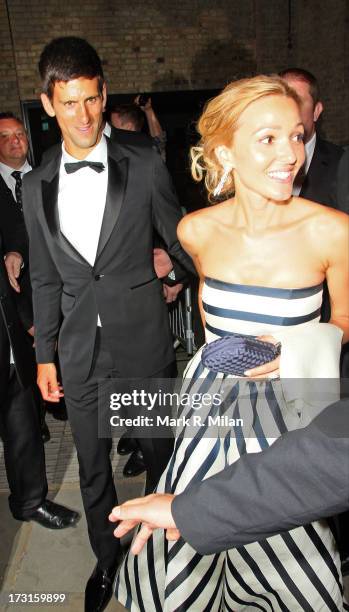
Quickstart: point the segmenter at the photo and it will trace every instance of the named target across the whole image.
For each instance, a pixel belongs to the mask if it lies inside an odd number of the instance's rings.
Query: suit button
[[[104,277],[104,274],[99,274],[95,275],[94,279],[97,281]]]

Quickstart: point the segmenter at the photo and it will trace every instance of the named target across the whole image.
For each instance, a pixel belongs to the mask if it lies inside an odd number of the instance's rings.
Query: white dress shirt
[[[107,122],[106,122],[103,130],[103,134],[109,138],[110,138],[111,134],[111,125]]]
[[[18,169],[13,168],[4,163],[0,162],[0,174],[4,180],[7,186],[11,191],[16,202],[16,196],[15,191],[16,181],[14,177],[12,176],[12,172],[17,171],[21,172],[22,176],[31,170],[32,168],[26,159],[25,163]]]
[[[108,181],[108,159],[106,138],[103,136],[98,144],[85,159],[85,161],[101,162],[106,167],[100,174],[90,167],[82,168],[71,174],[66,173],[64,163],[73,163],[79,161],[66,152],[63,142],[62,147],[62,157],[59,176],[58,208],[60,227],[63,234],[79,253],[93,266],[95,261],[104,212],[105,207]],[[99,315],[97,324],[101,326]]]
[[[292,194],[298,196],[301,190],[303,182],[305,177],[308,172],[313,156],[315,148],[316,142],[316,133],[315,131],[312,137],[305,145],[305,161],[296,178],[293,185]],[[302,179],[297,181],[297,177]]]

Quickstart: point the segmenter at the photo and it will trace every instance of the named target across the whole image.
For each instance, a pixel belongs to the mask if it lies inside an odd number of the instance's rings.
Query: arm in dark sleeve
[[[187,270],[174,258],[170,258],[172,265],[172,270],[169,275],[162,278],[163,282],[170,286],[173,286],[179,283],[185,284],[189,279]],[[166,250],[166,246],[163,240],[155,230],[154,234],[154,238],[153,247],[160,248]]]
[[[23,270],[19,280],[21,290],[19,294],[13,291],[18,313],[23,326],[25,330],[29,330],[33,325],[33,317],[32,294],[30,279],[29,268],[27,265]]]
[[[263,452],[245,455],[235,463],[207,480],[188,488],[185,492],[175,497],[172,506],[174,520],[184,539],[201,554],[211,554],[257,541],[323,517],[337,514],[349,507],[349,400],[330,406],[306,428],[288,433]]]
[[[23,215],[12,206],[8,206],[8,202],[4,201],[4,207],[0,213],[0,231],[2,238],[2,249],[3,255],[10,252],[17,252],[22,256],[24,265],[22,269],[19,281],[21,288],[20,294],[11,289],[11,292],[16,305],[19,316],[23,325],[24,329],[28,330],[33,324],[33,317],[31,291],[28,263],[28,237],[24,222]]]
[[[157,153],[152,150],[153,160],[152,208],[153,212],[153,223],[156,230],[166,244],[166,249],[172,260],[172,256],[182,266],[190,272],[196,275],[196,271],[191,259],[182,248],[177,238],[176,230],[178,224],[182,217],[182,214],[172,181],[165,164]]]
[[[34,207],[34,202],[32,196],[33,190],[28,179],[24,176],[23,185],[23,207],[25,220],[29,237],[29,249],[30,275],[32,287],[35,334],[35,344],[37,363],[51,363],[55,360],[56,344],[61,318],[61,304],[62,282],[56,267],[53,261]]]
[[[168,286],[173,286],[179,283],[185,284],[188,282],[189,278],[188,272],[175,259],[171,259],[173,267],[171,273],[162,279]]]
[[[338,209],[349,214],[349,147],[347,147],[344,153],[341,158],[338,166],[337,181],[337,205]]]
[[[2,215],[0,221],[0,225],[3,238],[3,250],[4,254],[11,252],[18,252],[22,257],[25,265],[27,265],[28,259],[28,238],[23,218],[20,216],[12,215],[14,216]]]

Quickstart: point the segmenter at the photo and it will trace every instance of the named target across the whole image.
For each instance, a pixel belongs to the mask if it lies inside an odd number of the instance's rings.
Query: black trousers
[[[5,466],[10,490],[9,503],[12,514],[17,519],[25,519],[42,504],[47,494],[47,486],[44,448],[41,436],[40,417],[37,403],[35,397],[36,389],[31,388],[23,389],[18,381],[14,366],[11,364],[7,388],[0,409],[0,434],[3,441]]]
[[[98,437],[98,381],[104,378],[117,378],[118,374],[108,347],[108,339],[103,336],[103,328],[98,328],[92,367],[87,382],[77,384],[70,380],[63,380],[65,398],[68,415],[78,456],[81,492],[88,526],[88,531],[91,545],[101,568],[106,569],[113,566],[120,547],[119,541],[113,536],[114,524],[109,522],[108,517],[111,510],[117,503],[117,497],[110,459],[112,440]],[[140,444],[142,449],[147,470],[147,492],[154,489],[171,455],[173,447],[173,440],[141,439]],[[155,375],[158,377],[170,377],[174,372],[172,364]]]

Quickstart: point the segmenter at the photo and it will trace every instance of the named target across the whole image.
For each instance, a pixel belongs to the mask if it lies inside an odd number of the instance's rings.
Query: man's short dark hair
[[[119,115],[123,124],[131,122],[134,127],[136,131],[141,131],[144,124],[144,114],[137,104],[120,104],[109,107],[109,117],[114,113]]]
[[[10,119],[14,120],[23,125],[23,121],[12,112],[10,111],[3,111],[5,112],[0,112],[0,120],[9,119]]]
[[[60,37],[53,40],[45,46],[41,54],[39,62],[39,70],[42,82],[42,88],[51,100],[53,95],[54,84],[59,81],[67,82],[74,79],[82,77],[90,79],[97,77],[98,81],[99,92],[101,93],[103,88],[104,78],[101,61],[95,49],[84,39],[76,37]]]
[[[284,78],[290,77],[307,83],[309,87],[309,91],[312,98],[315,106],[320,99],[320,94],[318,82],[315,76],[309,71],[305,69],[294,67],[296,68],[288,68],[280,72],[279,73],[279,77]]]

